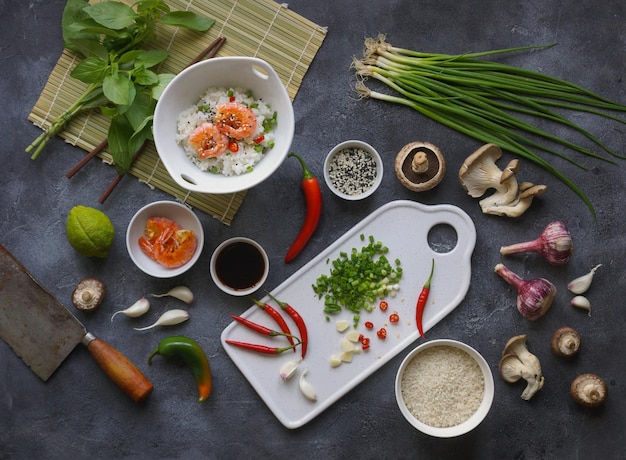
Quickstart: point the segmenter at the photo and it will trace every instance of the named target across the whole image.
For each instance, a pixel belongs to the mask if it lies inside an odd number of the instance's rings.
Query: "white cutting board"
[[[296,354],[290,351],[277,355],[262,355],[224,343],[228,339],[281,347],[287,344],[285,337],[268,337],[260,335],[235,322],[228,325],[221,334],[222,345],[235,364],[281,423],[291,429],[300,427],[310,421],[419,338],[415,320],[416,301],[430,272],[431,260],[435,258],[435,269],[429,298],[423,317],[424,330],[427,339],[429,330],[459,305],[467,293],[471,276],[471,256],[476,242],[476,232],[473,222],[465,212],[452,205],[425,205],[412,201],[398,200],[384,205],[364,219],[271,292],[275,297],[290,304],[301,314],[307,325],[309,337],[309,350],[293,380],[285,382],[278,375],[282,364],[300,356],[300,349]],[[329,364],[331,355],[340,353],[340,339],[346,335],[338,332],[335,326],[337,319],[347,319],[352,323],[353,313],[349,310],[329,316],[323,312],[323,299],[319,299],[313,291],[312,286],[320,275],[330,271],[329,261],[336,259],[342,251],[349,252],[354,248],[361,248],[367,244],[370,235],[390,248],[387,257],[392,264],[396,258],[400,259],[403,273],[398,294],[393,298],[386,298],[389,305],[387,312],[380,311],[378,307],[371,312],[362,312],[358,329],[371,339],[371,349],[354,356],[353,361],[334,368]],[[429,245],[429,232],[435,225],[447,225],[453,227],[457,237],[456,247],[446,253],[435,252]],[[280,329],[260,307],[254,305],[241,316],[276,330]],[[311,402],[299,391],[298,382],[301,372],[308,368],[307,378],[317,392],[317,402]],[[261,301],[274,305],[285,317],[294,334],[298,335],[298,330],[289,317],[270,301],[268,296]],[[386,328],[388,337],[384,340],[377,339],[376,332],[381,326]],[[388,321],[389,315],[395,311],[400,315],[400,321],[394,325]],[[374,323],[374,330],[367,330],[363,324],[368,320]]]

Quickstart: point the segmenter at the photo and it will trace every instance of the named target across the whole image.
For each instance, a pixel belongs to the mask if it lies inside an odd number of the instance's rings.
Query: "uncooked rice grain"
[[[423,423],[433,427],[443,428],[459,425],[471,417],[478,409],[483,398],[485,387],[483,374],[477,362],[467,353],[459,348],[448,346],[434,346],[421,351],[407,364],[401,380],[401,391],[403,399],[410,413]]]

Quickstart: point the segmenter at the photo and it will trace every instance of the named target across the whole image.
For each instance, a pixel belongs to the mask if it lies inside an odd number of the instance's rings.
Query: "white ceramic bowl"
[[[214,251],[210,263],[210,274],[215,284],[225,293],[235,296],[244,296],[252,294],[260,288],[267,279],[269,272],[269,259],[266,252],[260,244],[250,238],[242,237],[233,237],[221,243]],[[236,265],[235,270],[241,278],[236,282],[240,282],[248,278],[254,278],[254,284],[246,283],[246,286],[235,286],[226,284],[219,275],[218,263],[220,255],[223,251],[234,251],[230,255],[236,254],[239,260],[231,258],[230,266]],[[262,260],[262,265],[253,277],[251,272],[245,270],[254,267],[257,256]],[[253,249],[253,258],[250,260],[250,252],[244,249],[242,253],[240,250],[244,246]],[[231,274],[223,277],[226,278],[232,277],[232,270],[228,270]],[[233,248],[239,247],[239,249],[233,249]]]
[[[400,410],[409,423],[422,432],[435,437],[446,438],[459,436],[472,430],[481,423],[488,413],[491,407],[494,396],[494,385],[493,376],[488,364],[482,356],[474,349],[468,345],[454,340],[444,339],[439,339],[426,342],[422,344],[409,353],[402,362],[397,373],[395,384],[395,389],[396,399]],[[419,359],[419,354],[428,349],[437,346],[452,347],[457,348],[465,352],[476,361],[481,371],[484,382],[484,391],[482,400],[477,409],[468,419],[457,425],[449,427],[441,428],[431,426],[424,423],[414,416],[407,407],[402,394],[402,378],[409,363],[414,359]]]
[[[128,252],[135,265],[145,273],[151,276],[159,278],[169,278],[177,276],[185,272],[193,266],[198,259],[202,251],[204,243],[204,232],[200,221],[193,211],[183,204],[172,201],[157,201],[144,206],[134,215],[129,224],[126,235],[126,243]],[[165,217],[171,219],[186,229],[192,230],[195,234],[197,239],[197,246],[193,256],[190,261],[180,267],[172,268],[165,267],[148,257],[139,247],[138,240],[144,233],[146,222],[151,217]]]
[[[327,185],[334,194],[341,198],[354,201],[366,198],[373,194],[379,186],[382,180],[383,174],[383,164],[379,153],[370,145],[364,142],[357,140],[348,140],[337,145],[330,151],[325,160],[324,165],[324,178]],[[331,166],[336,156],[342,151],[348,149],[361,149],[367,152],[374,160],[376,170],[375,173],[376,175],[372,186],[364,190],[360,193],[354,194],[339,190],[331,177],[330,172]]]
[[[180,72],[167,86],[159,99],[154,112],[153,131],[156,148],[165,167],[173,179],[179,186],[194,192],[220,194],[237,192],[251,188],[265,180],[281,165],[289,150],[293,139],[295,123],[292,104],[288,94],[278,75],[268,63],[258,58],[238,57],[222,57],[202,61]],[[262,99],[277,112],[277,124],[275,128],[275,146],[267,152],[262,160],[255,166],[253,171],[236,176],[226,176],[202,171],[192,163],[176,140],[177,120],[181,112],[197,102],[203,93],[210,87],[239,87],[245,90],[251,90],[255,97]]]

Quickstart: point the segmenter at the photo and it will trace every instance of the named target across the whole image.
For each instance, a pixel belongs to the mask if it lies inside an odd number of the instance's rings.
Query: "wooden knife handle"
[[[145,377],[141,371],[120,352],[112,346],[103,340],[95,337],[88,333],[83,340],[84,343],[94,359],[114,383],[136,402],[141,402],[149,396],[153,389],[152,383]]]

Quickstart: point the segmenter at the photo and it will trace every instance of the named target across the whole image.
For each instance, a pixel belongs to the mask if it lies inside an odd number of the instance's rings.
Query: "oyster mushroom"
[[[579,351],[581,344],[581,338],[577,331],[570,327],[566,326],[558,329],[553,334],[551,342],[551,347],[554,353],[558,356],[567,358],[575,356]]]
[[[595,408],[601,406],[606,400],[608,393],[608,389],[604,380],[597,375],[590,373],[582,374],[575,378],[571,385],[570,390],[572,397],[576,403],[584,407],[591,408]]]
[[[515,174],[511,174],[514,170],[503,171],[496,165],[496,161],[502,156],[502,152],[499,146],[492,144],[486,144],[474,152],[468,157],[464,161],[459,171],[459,177],[461,184],[468,194],[474,198],[482,197],[489,189],[495,189],[497,194],[502,195],[510,192],[514,198],[517,194],[517,182],[515,178]],[[516,168],[519,169],[519,163]]]
[[[537,357],[529,352],[526,343],[526,334],[516,336],[510,339],[505,346],[499,365],[499,373],[504,380],[509,383],[514,383],[521,379],[526,381],[527,385],[520,397],[525,400],[530,400],[534,394],[542,388],[544,384],[544,378],[542,374],[540,362]]]
[[[413,191],[419,192],[429,190],[433,188],[440,183],[444,176],[446,171],[446,162],[439,148],[431,143],[425,142],[413,142],[404,146],[397,155],[394,165],[394,169],[397,177],[404,186]]]
[[[486,202],[480,201],[483,213],[511,217],[520,217],[530,206],[534,198],[541,195],[547,191],[547,186],[543,185],[535,185],[529,182],[524,182],[518,186],[519,195],[516,202],[505,205],[488,206]]]
[[[94,311],[102,304],[106,292],[106,288],[103,282],[96,278],[88,277],[80,281],[72,293],[72,304],[78,309],[82,311]]]

